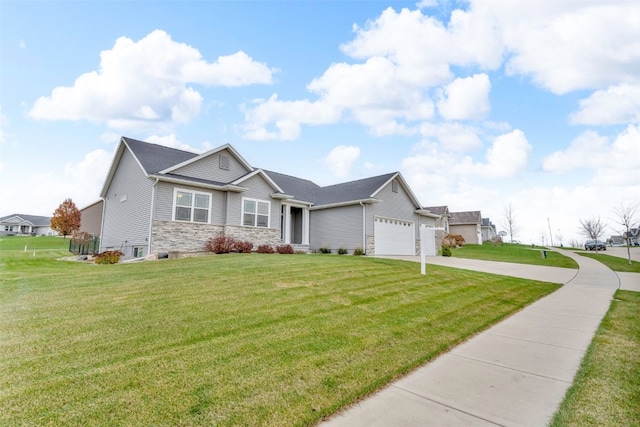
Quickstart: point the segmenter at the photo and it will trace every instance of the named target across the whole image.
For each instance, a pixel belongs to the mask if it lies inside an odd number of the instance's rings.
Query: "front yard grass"
[[[578,265],[573,259],[565,256],[557,252],[549,250],[545,247],[533,247],[525,245],[515,244],[501,244],[485,243],[481,245],[465,245],[458,248],[452,249],[452,256],[462,258],[517,263],[578,269]],[[543,258],[542,250],[546,250],[547,258]]]
[[[131,264],[97,265],[52,260],[65,252],[52,249],[50,254],[2,250],[0,263],[0,425],[222,425],[310,425],[369,394],[476,333],[558,288],[553,284],[433,266],[421,277],[418,263],[376,258],[329,255],[227,255]]]
[[[631,265],[629,265],[628,259],[615,256],[608,255],[600,251],[596,254],[595,252],[585,251],[578,251],[577,254],[594,259],[608,266],[611,270],[621,272],[625,272],[640,273],[640,262],[633,260],[631,261]]]
[[[640,311],[640,293],[620,290],[616,292],[611,306],[585,356],[573,384],[552,423],[552,427],[573,426],[637,426],[640,421],[640,323],[637,318]]]

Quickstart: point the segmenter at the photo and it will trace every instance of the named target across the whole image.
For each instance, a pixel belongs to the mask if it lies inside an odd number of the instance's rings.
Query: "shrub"
[[[263,244],[264,245],[259,245],[257,249],[257,253],[266,254],[271,254],[275,252],[272,246],[271,245]]]
[[[233,238],[222,235],[219,235],[209,240],[208,240],[205,246],[208,251],[218,254],[228,253],[236,250],[236,246],[237,242]]]
[[[444,247],[456,247],[463,246],[465,242],[465,241],[464,237],[460,235],[448,234],[443,238],[442,245]]]
[[[283,245],[278,245],[276,249],[279,254],[292,254],[295,252],[294,251],[293,247],[289,244],[285,244]]]
[[[347,249],[346,249],[342,247],[341,246],[338,250],[338,254],[340,255],[344,255],[348,253]]]
[[[363,256],[364,254],[364,253],[363,249],[358,247],[358,248],[355,249],[353,253],[354,256]]]
[[[237,252],[244,253],[251,253],[253,249],[254,244],[248,241],[237,241],[235,244],[235,249]]]
[[[451,248],[447,246],[443,246],[440,252],[441,252],[441,255],[445,257],[450,257],[452,256],[452,252]]]
[[[325,254],[329,254],[331,253],[331,249],[325,247],[321,247],[319,250],[320,253]]]
[[[94,256],[94,263],[99,264],[114,264],[119,262],[121,257],[125,254],[118,250],[114,250],[110,251],[105,251]]]

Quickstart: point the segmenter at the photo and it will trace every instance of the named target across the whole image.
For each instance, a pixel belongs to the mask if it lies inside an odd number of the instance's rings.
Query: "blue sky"
[[[120,135],[199,152],[230,142],[253,166],[310,179],[323,185],[400,170],[424,206],[448,205],[451,211],[479,210],[502,230],[505,206],[511,204],[518,227],[516,238],[526,243],[549,241],[549,225],[555,242],[584,239],[578,233],[579,220],[599,216],[610,225],[607,234],[616,234],[614,207],[640,201],[640,25],[640,4],[636,1],[424,1],[420,3],[400,1],[20,1],[0,2],[0,215],[19,213],[49,215],[68,196],[81,208],[96,200]]]

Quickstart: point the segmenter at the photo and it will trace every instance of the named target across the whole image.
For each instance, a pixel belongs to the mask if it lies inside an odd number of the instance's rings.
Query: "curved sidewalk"
[[[581,268],[559,290],[541,299],[500,323],[479,334],[372,396],[336,415],[321,425],[327,426],[543,426],[548,424],[564,397],[600,322],[608,310],[613,294],[620,285],[616,274],[599,262],[567,251],[558,251],[576,260]]]

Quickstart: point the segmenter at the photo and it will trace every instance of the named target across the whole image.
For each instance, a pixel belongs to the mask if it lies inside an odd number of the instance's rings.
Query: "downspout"
[[[156,194],[157,183],[159,182],[159,177],[156,177],[154,184],[153,182],[152,193],[150,213],[149,232],[147,251],[147,255],[150,255],[151,252],[152,242],[153,218]]]
[[[366,205],[361,201],[359,202],[363,209],[362,222],[362,228],[363,226],[362,233],[362,242],[363,244],[362,249],[366,255]]]
[[[102,214],[101,221],[100,238],[100,242],[98,250],[100,252],[102,252],[103,243],[104,229],[105,214],[106,208],[106,201],[105,197],[100,199],[103,201]]]

